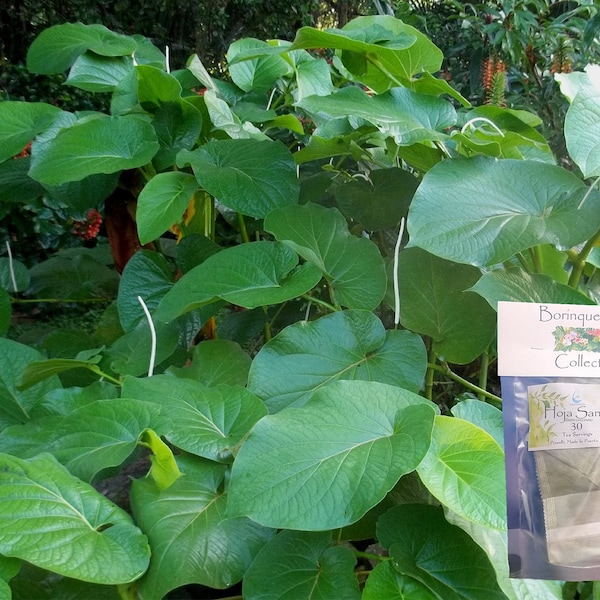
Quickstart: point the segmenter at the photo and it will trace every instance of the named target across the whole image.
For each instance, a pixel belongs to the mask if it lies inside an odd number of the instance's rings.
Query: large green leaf
[[[402,216],[406,216],[411,201],[419,181],[407,171],[397,168],[375,170],[370,173],[368,181],[358,177],[349,182],[334,188],[334,193],[338,206],[345,216],[359,222],[368,231],[377,231],[397,226]]]
[[[398,571],[421,582],[437,600],[507,600],[498,585],[493,567],[481,548],[462,530],[446,521],[441,508],[423,505],[402,505],[392,509],[380,518],[378,524],[378,539],[383,546],[388,549]]]
[[[141,376],[149,371],[152,344],[150,327],[147,321],[143,320],[133,329],[115,341],[104,353],[109,358],[111,367],[117,374],[126,375]],[[178,344],[180,333],[175,323],[155,322],[156,340],[156,351],[155,364],[159,365],[173,354]]]
[[[233,81],[238,87],[247,92],[252,91],[260,93],[268,91],[279,77],[287,73],[291,68],[280,56],[272,55],[259,57],[229,65],[229,72]],[[227,60],[231,63],[240,53],[249,49],[271,47],[265,42],[250,38],[246,38],[234,42],[230,45],[227,54]]]
[[[481,275],[479,269],[468,265],[463,265],[444,260],[417,248],[406,248],[400,253],[399,266],[399,278],[401,321],[406,328],[431,337],[433,341],[433,348],[439,356],[450,362],[462,364],[469,363],[486,350],[493,339],[496,329],[496,316],[494,311],[480,296],[467,290],[477,282]]]
[[[470,422],[490,434],[500,447],[504,449],[503,415],[501,410],[485,402],[471,398],[460,401],[451,408],[452,415],[456,417]]]
[[[178,155],[177,164],[183,166],[190,164],[200,185],[226,206],[240,213],[262,219],[274,208],[297,203],[299,190],[296,166],[291,153],[282,143],[249,139],[213,140],[192,152],[182,152]]]
[[[43,356],[35,349],[12,340],[0,338],[0,430],[9,424],[25,423],[29,418],[30,411],[45,393],[55,388],[61,388],[59,380],[55,377],[50,378],[24,391],[19,390],[23,373],[28,365],[32,362],[42,360]]]
[[[89,208],[100,206],[105,199],[114,191],[118,183],[118,173],[112,173],[110,174],[94,174],[77,181],[71,181],[55,186],[45,186],[51,197],[61,202],[66,204],[76,213],[86,213]]]
[[[156,315],[159,319],[170,320],[185,312],[212,302],[219,298],[231,303],[248,308],[284,302],[305,293],[314,287],[321,278],[321,271],[312,264],[298,265],[298,255],[282,243],[264,241],[235,246],[224,250],[212,256],[186,274],[178,281],[162,300]]]
[[[23,373],[21,383],[19,387],[20,390],[26,390],[53,375],[60,374],[75,369],[86,369],[99,375],[103,375],[97,364],[101,358],[97,349],[96,355],[88,359],[52,358],[45,360],[36,361],[28,364]],[[64,344],[65,336],[58,339]],[[78,331],[79,338],[83,337],[80,331]]]
[[[121,170],[139,167],[149,162],[156,153],[159,147],[154,130],[148,122],[136,116],[112,116],[80,121],[71,126],[59,131],[56,137],[32,154],[30,176],[46,185],[55,185],[70,181],[77,181],[96,173],[114,173]]]
[[[34,41],[30,47],[27,56],[27,69],[35,73],[44,74],[54,74],[63,72],[73,64],[78,56],[89,50],[98,55],[106,57],[131,56],[137,48],[137,44],[134,39],[111,31],[102,25],[85,25],[81,23],[63,23],[44,30]]]
[[[307,532],[286,530],[281,532],[273,538],[261,549],[245,575],[243,585],[243,595],[246,600],[287,600],[296,599],[315,600],[339,598],[345,600],[358,600],[360,596],[354,568],[356,560],[350,549],[333,545],[331,532]]]
[[[263,399],[271,412],[276,412],[289,406],[298,406],[306,402],[314,391],[334,380],[341,379],[354,379],[380,382],[398,386],[417,393],[422,386],[427,362],[425,346],[420,336],[407,331],[385,331],[382,322],[370,311],[351,310],[337,312],[308,323],[301,322],[289,326],[262,347],[251,365],[248,388]]]
[[[178,171],[174,172],[160,173],[151,179],[139,195],[136,218],[140,242],[144,244],[148,243],[159,237],[175,223],[182,219],[183,214],[198,187],[196,179],[190,174]]]
[[[272,211],[265,220],[265,229],[274,234],[276,238],[292,248],[302,257],[320,269],[328,281],[335,303],[350,308],[358,308],[371,310],[378,306],[384,297],[387,283],[384,263],[378,249],[371,241],[350,234],[346,221],[337,209],[328,209],[316,204],[290,206]]]
[[[432,494],[451,510],[469,521],[500,530],[506,529],[506,512],[504,454],[502,449],[490,435],[475,425],[461,419],[437,415],[429,451],[417,469],[421,479]]]
[[[248,378],[248,374],[252,361],[249,355],[235,342],[225,339],[204,340],[193,348],[191,363],[180,369],[172,367],[169,372],[181,377],[194,380],[208,387],[215,386],[221,384],[246,386]]]
[[[147,250],[141,250],[131,257],[122,273],[117,299],[120,321],[125,332],[131,332],[141,321],[146,321],[146,317],[138,299],[140,295],[151,313],[155,310],[164,296],[173,287],[173,277],[168,263],[162,254]]]
[[[596,65],[587,65],[585,73],[560,74],[557,78],[561,83],[561,89],[564,93],[568,92],[571,79],[576,78],[577,90],[567,111],[564,128],[567,147],[570,156],[581,170],[585,178],[600,176],[600,67]]]
[[[35,565],[66,576],[90,582],[109,584],[125,583],[135,580],[146,571],[149,560],[149,550],[146,538],[133,523],[131,517],[91,487],[74,477],[50,455],[42,454],[30,460],[21,460],[6,454],[0,454],[0,483],[2,490],[0,517],[0,552],[5,555],[21,558]]]
[[[535,161],[490,159],[485,157],[444,160],[426,174],[413,199],[409,213],[407,225],[411,238],[408,246],[417,246],[437,255],[457,262],[478,265],[491,265],[501,262],[530,247],[545,243],[569,248],[587,239],[600,228],[600,194],[594,191],[584,205],[579,206],[588,188],[577,176],[556,166]]]
[[[438,596],[434,595],[425,585],[416,579],[406,576],[398,571],[391,560],[386,560],[377,565],[369,575],[363,591],[362,600],[412,600],[438,600]]]
[[[186,379],[176,379],[170,376],[157,375],[151,378],[144,379],[126,378],[122,393],[156,404],[161,410],[160,432],[174,445],[188,452],[219,462],[230,462],[235,448],[245,437],[257,421],[267,413],[262,402],[252,393],[241,387],[222,384],[209,388],[199,385],[197,381]]]
[[[53,256],[49,259],[36,265],[30,270],[31,284],[27,293],[35,297],[51,298],[71,301],[92,298],[101,298],[108,299],[114,297],[118,286],[119,280],[118,273],[86,254],[80,253],[71,255],[63,254]]]
[[[119,592],[119,586],[90,583],[70,578],[57,576],[56,574],[36,568],[30,565],[24,565],[18,575],[11,580],[12,600],[123,600]]]
[[[133,484],[131,496],[132,509],[136,520],[148,536],[152,550],[152,556],[148,571],[138,584],[138,592],[143,600],[161,600],[171,589],[191,583],[197,583],[216,588],[229,587],[241,579],[257,552],[272,537],[272,532],[244,518],[228,518],[224,517],[227,494],[221,491],[226,470],[224,466],[197,459],[178,457],[179,466],[184,474],[166,490],[160,491],[150,479],[136,480]]]
[[[55,119],[60,109],[52,105],[39,102],[11,101],[0,102],[0,162],[19,154],[28,143],[32,141],[34,137],[46,129]]]
[[[120,466],[136,448],[139,436],[144,430],[153,426],[158,421],[159,407],[142,401],[128,398],[97,400],[83,406],[63,417],[54,415],[45,417],[20,425],[9,427],[0,434],[0,450],[22,458],[31,458],[42,452],[49,452],[74,475],[90,483],[99,472],[110,467]]]
[[[136,68],[137,80],[137,99],[142,108],[153,116],[152,121],[160,147],[159,151],[152,161],[158,170],[171,168],[175,162],[177,153],[182,150],[190,150],[197,141],[202,129],[202,117],[200,111],[189,102],[182,98],[182,86],[174,76],[165,72],[159,68],[141,65]]]
[[[308,96],[327,96],[333,92],[334,88],[331,78],[331,70],[325,58],[317,58],[303,50],[290,52],[289,54],[296,76],[297,89],[295,92],[295,100],[301,100]]]
[[[469,535],[486,553],[496,573],[498,583],[508,600],[562,600],[563,596],[561,592],[561,581],[548,581],[529,579],[515,579],[509,577],[508,549],[506,532],[494,529],[477,524],[460,517],[451,511],[445,510],[446,517],[450,523],[459,527]]]
[[[0,202],[5,203],[20,203],[27,204],[41,197],[44,193],[44,189],[40,184],[29,177],[28,173],[30,165],[30,157],[22,157],[17,160],[6,160],[0,164]]]
[[[133,71],[133,62],[130,56],[114,57],[106,57],[95,54],[96,53],[85,52],[78,57],[71,68],[67,79],[67,83],[83,90],[91,92],[112,92],[119,83],[123,79]]]
[[[558,282],[546,275],[527,272],[517,267],[506,270],[490,271],[484,274],[470,290],[477,293],[487,300],[492,307],[496,308],[498,301],[526,302],[568,304],[596,304],[593,300],[569,286]]]
[[[30,284],[30,276],[27,267],[20,261],[2,257],[4,258],[0,258],[0,287],[8,292],[13,293],[26,290]]]
[[[422,459],[429,445],[434,412],[433,405],[417,395],[397,387],[379,383],[358,381],[338,381],[318,390],[307,404],[299,408],[289,408],[259,421],[241,447],[233,466],[229,490],[228,514],[232,516],[246,516],[266,526],[307,530],[322,530],[338,528],[357,521],[370,509],[381,501],[402,475],[414,470]]]
[[[56,388],[45,393],[43,397],[36,403],[31,412],[31,419],[38,419],[50,415],[60,415],[65,416],[81,407],[97,400],[113,399],[119,397],[119,391],[114,385],[104,381],[97,381],[86,387]]]
[[[357,87],[346,87],[329,96],[314,96],[305,98],[296,104],[314,117],[316,121],[324,117],[332,118],[351,117],[361,119],[372,124],[384,134],[393,138],[398,145],[408,146],[418,142],[433,140],[442,140],[448,136],[442,131],[456,123],[456,111],[448,101],[430,95],[422,94],[403,88],[395,88],[381,95],[372,96]]]
[[[330,29],[326,30],[304,27],[299,30],[290,49],[331,48],[342,51],[342,58],[344,65],[358,80],[381,93],[399,81],[407,85],[414,75],[425,71],[436,72],[440,69],[443,57],[442,52],[423,34],[413,27],[390,16],[372,16],[355,18],[342,29]]]

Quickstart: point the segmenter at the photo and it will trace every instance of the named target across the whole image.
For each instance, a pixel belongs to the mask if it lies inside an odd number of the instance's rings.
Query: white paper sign
[[[503,376],[600,377],[600,306],[507,302],[498,302],[498,374]]]

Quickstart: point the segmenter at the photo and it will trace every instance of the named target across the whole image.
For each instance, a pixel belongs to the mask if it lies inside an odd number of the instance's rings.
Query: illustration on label
[[[554,350],[570,352],[577,351],[600,352],[600,329],[596,328],[588,328],[568,327],[558,326],[553,332],[555,343]]]
[[[528,444],[530,450],[595,447],[600,447],[600,384],[549,383],[548,384],[528,386],[529,417],[530,425]]]

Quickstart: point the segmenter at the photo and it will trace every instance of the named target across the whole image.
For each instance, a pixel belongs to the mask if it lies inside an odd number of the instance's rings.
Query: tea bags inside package
[[[555,450],[539,450],[534,453],[540,492],[542,500],[546,533],[548,561],[553,564],[574,567],[590,567],[600,565],[600,448],[567,448]]]

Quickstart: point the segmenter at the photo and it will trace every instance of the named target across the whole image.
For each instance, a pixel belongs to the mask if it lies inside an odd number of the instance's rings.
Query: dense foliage
[[[600,88],[598,66],[556,77],[570,105],[565,120],[566,147],[578,174],[559,167],[534,113],[489,104],[475,108],[438,73],[445,56],[423,33],[390,15],[357,18],[341,29],[300,28],[292,42],[245,38],[230,44],[227,54],[228,81],[210,74],[196,54],[183,69],[172,70],[164,54],[145,37],[120,35],[98,25],[62,24],[43,31],[28,51],[27,68],[48,77],[68,71],[66,84],[90,94],[108,94],[108,110],[69,111],[46,102],[0,102],[0,202],[20,205],[46,199],[79,214],[75,232],[93,247],[66,248],[30,268],[10,255],[11,238],[0,261],[0,334],[9,332],[12,311],[31,299],[113,301],[90,331],[58,329],[32,344],[0,337],[0,593],[7,597],[161,599],[174,589],[195,583],[209,598],[228,588],[249,600],[271,598],[544,599],[592,595],[592,585],[508,579],[501,400],[491,385],[498,300],[594,304],[599,293],[595,250],[600,232],[600,166],[593,151],[599,144]],[[142,468],[119,505],[101,492],[114,476]]]

